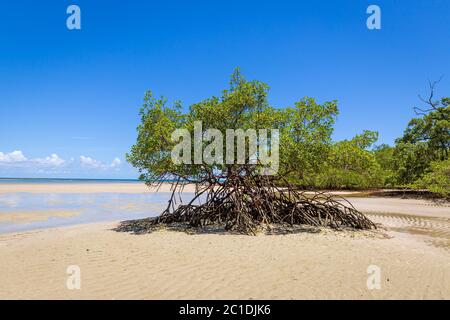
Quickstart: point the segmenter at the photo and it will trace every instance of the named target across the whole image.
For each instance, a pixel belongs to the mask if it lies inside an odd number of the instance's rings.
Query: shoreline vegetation
[[[138,226],[124,225],[124,230],[161,227],[176,224],[199,228],[221,225],[227,230],[247,234],[256,234],[256,230],[275,224],[281,227],[303,224],[341,229],[346,228],[364,230],[376,228],[372,221],[345,201],[336,201],[334,196],[314,190],[321,189],[364,189],[401,186],[416,189],[427,189],[444,197],[450,196],[450,98],[433,99],[436,82],[430,82],[429,100],[421,99],[428,109],[414,108],[418,117],[410,120],[402,136],[395,141],[395,146],[376,145],[379,135],[376,131],[366,130],[349,140],[333,141],[332,136],[339,111],[336,99],[319,104],[313,97],[303,97],[290,106],[272,106],[269,101],[269,85],[257,80],[248,81],[237,67],[231,76],[229,86],[219,94],[185,107],[178,99],[171,102],[163,96],[155,96],[151,90],[146,92],[139,112],[140,122],[137,127],[137,138],[126,157],[127,161],[139,171],[141,180],[149,184],[161,184],[168,176],[180,179],[173,183],[173,192],[166,208],[157,218],[137,222]],[[193,200],[186,204],[175,205],[175,196],[189,181],[197,184]],[[308,195],[300,189],[312,189]],[[204,201],[197,203],[200,196],[204,196]],[[408,195],[419,195],[417,191]]]
[[[283,181],[282,186],[292,185],[303,189],[320,190],[338,190],[342,189],[363,190],[379,188],[425,190],[450,198],[450,97],[436,97],[436,88],[440,81],[429,82],[429,96],[424,98],[419,95],[420,106],[411,108],[415,115],[405,126],[403,134],[391,145],[377,143],[380,135],[377,131],[365,130],[349,139],[335,141],[332,137],[339,112],[338,101],[334,100],[320,103],[315,99],[307,96],[300,99],[292,105],[274,107],[269,102],[269,85],[257,80],[247,80],[237,67],[231,77],[229,87],[220,94],[197,102],[186,107],[178,99],[173,102],[163,96],[155,96],[152,91],[147,91],[139,113],[141,120],[137,128],[137,139],[126,157],[128,162],[140,171],[142,181],[159,182],[168,177],[179,177],[186,180],[197,181],[199,185],[216,183],[222,179],[233,180],[236,172],[249,178],[265,168],[265,161],[229,161],[228,149],[221,138],[230,130],[240,131],[241,135],[230,141],[242,145],[231,156],[231,160],[242,159],[250,160],[262,150],[254,151],[270,140],[270,154],[276,153],[276,166],[272,162],[270,168],[276,168],[273,180]],[[260,141],[250,131],[255,128],[265,128],[277,131],[276,135]],[[209,143],[191,146],[192,138],[202,134],[207,135]],[[229,184],[237,184],[246,179],[237,179]],[[195,154],[195,163],[191,163],[192,149]],[[196,123],[201,123],[202,132],[198,132]],[[205,154],[210,161],[200,161]],[[227,162],[223,162],[223,154],[227,154]],[[241,140],[247,133],[249,141]],[[214,144],[210,139],[214,131]],[[177,132],[175,140],[172,135]]]

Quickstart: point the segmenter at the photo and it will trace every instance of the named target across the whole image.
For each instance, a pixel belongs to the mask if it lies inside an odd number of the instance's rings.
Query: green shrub
[[[433,161],[430,166],[429,170],[426,172],[424,176],[415,183],[415,187],[421,188],[425,188],[432,192],[438,193],[446,197],[450,198],[450,158],[443,161]]]

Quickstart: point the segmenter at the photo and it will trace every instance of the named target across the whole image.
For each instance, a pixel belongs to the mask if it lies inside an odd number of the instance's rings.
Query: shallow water
[[[4,233],[96,222],[136,219],[158,216],[165,208],[171,193],[164,192],[154,193],[24,193],[8,193],[0,194],[0,233]],[[412,215],[389,213],[373,213],[366,213],[374,221],[393,231],[414,235],[430,245],[450,250],[450,218],[427,217]],[[184,204],[193,198],[193,193],[183,192],[181,196]],[[176,203],[180,203],[178,195]]]
[[[100,183],[104,184],[111,183],[111,184],[118,183],[126,183],[135,184],[137,183],[142,184],[143,182],[139,180],[135,179],[72,179],[50,178],[0,178],[0,184],[48,184],[52,185],[57,184],[80,184],[78,183],[87,184],[95,184]]]
[[[157,216],[166,208],[170,193],[129,194],[115,193],[93,193],[89,194],[73,193],[68,194],[60,193],[6,193],[0,195],[0,233],[12,232],[70,225],[95,222],[134,219]],[[182,193],[183,203],[193,198],[193,193]]]

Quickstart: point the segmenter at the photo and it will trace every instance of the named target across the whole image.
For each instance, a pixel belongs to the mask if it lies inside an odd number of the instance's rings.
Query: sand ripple
[[[415,235],[427,243],[434,246],[443,248],[450,251],[450,218],[430,217],[412,216],[403,214],[383,213],[368,213],[369,217],[376,223],[379,223],[391,230]]]
[[[0,298],[113,299],[359,299],[450,299],[450,287],[450,255],[443,250],[420,244],[411,239],[401,237],[387,238],[380,233],[322,231],[318,233],[305,232],[285,235],[262,235],[254,237],[216,233],[190,235],[180,232],[166,231],[137,235],[111,231],[117,224],[98,224],[36,231],[18,234],[0,235]],[[70,265],[78,265],[81,269],[81,290],[68,290],[66,286],[66,268]],[[371,290],[367,288],[367,267],[372,264],[381,267],[381,290]],[[402,222],[404,218],[390,217],[382,219]]]

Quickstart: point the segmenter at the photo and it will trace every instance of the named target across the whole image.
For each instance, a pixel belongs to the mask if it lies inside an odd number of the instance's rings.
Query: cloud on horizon
[[[110,172],[119,171],[121,166],[122,162],[118,157],[114,158],[111,163],[106,163],[88,156],[81,155],[78,159],[72,158],[68,160],[63,159],[55,153],[42,158],[27,158],[21,150],[16,150],[8,153],[0,152],[0,169],[5,169],[0,171],[4,173],[10,171],[28,173],[57,174],[86,173],[94,171],[98,172],[99,170],[105,173]]]
[[[83,167],[99,169],[103,169],[105,170],[119,167],[121,163],[121,160],[117,157],[113,159],[113,161],[109,164],[105,164],[100,161],[94,159],[90,157],[82,156],[80,156],[80,162]]]
[[[17,150],[10,153],[6,153],[0,152],[0,163],[15,163],[20,162],[27,161],[27,158],[23,155],[22,151],[19,151]]]

